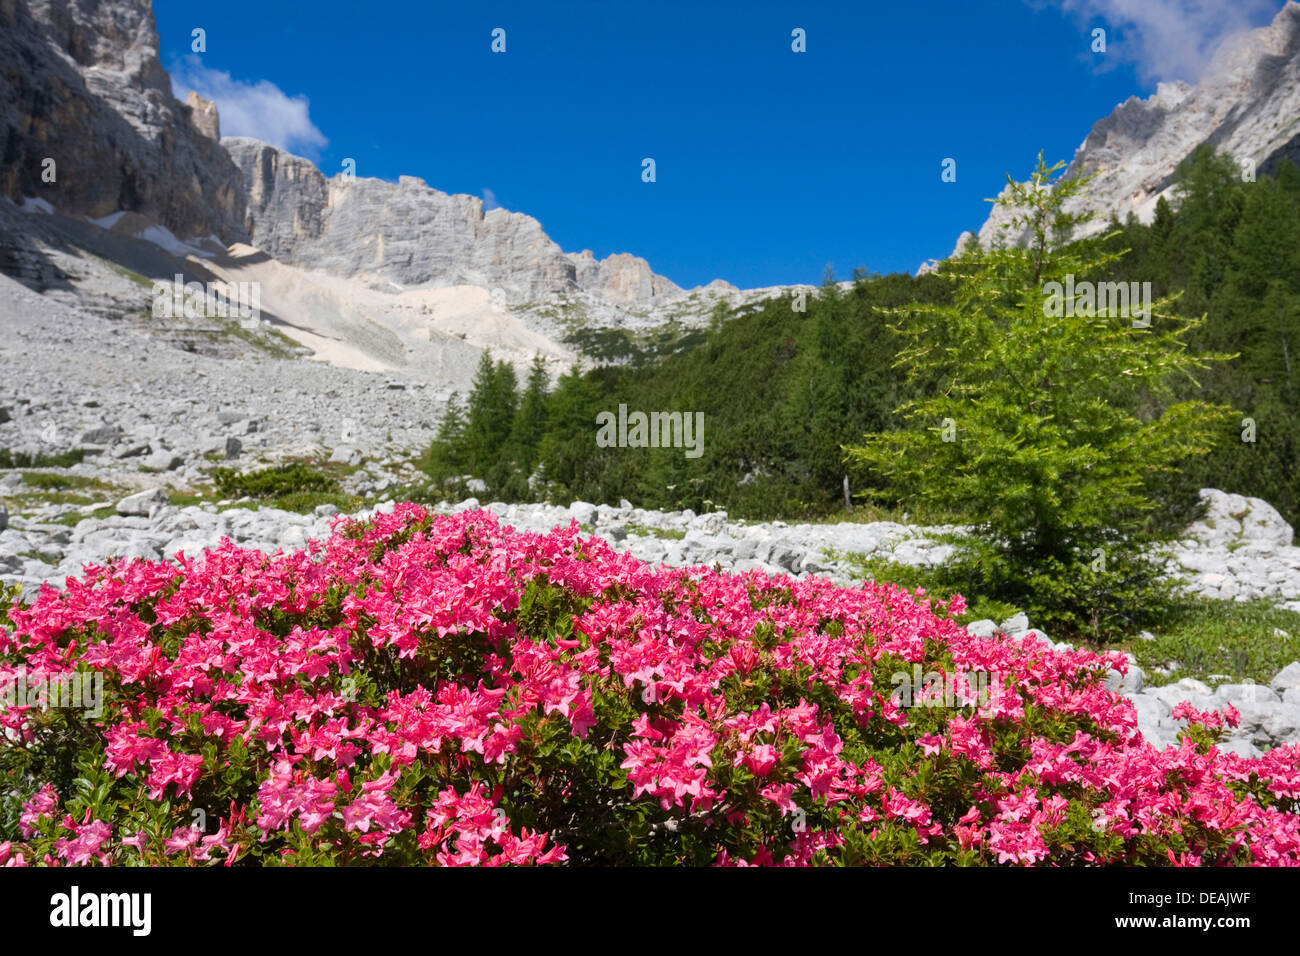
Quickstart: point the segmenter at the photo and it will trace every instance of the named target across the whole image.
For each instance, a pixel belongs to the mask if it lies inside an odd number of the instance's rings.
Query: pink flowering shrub
[[[227,544],[182,567],[138,561],[86,569],[85,577],[0,612],[0,680],[80,671],[103,676],[103,712],[18,705],[0,712],[0,865],[771,864],[1298,864],[1300,858],[1300,747],[1283,747],[1252,761],[1216,749],[1217,715],[1196,714],[1180,746],[1157,752],[1137,734],[1132,705],[1103,687],[1106,660],[1084,651],[1057,653],[1033,639],[975,638],[953,621],[962,599],[943,607],[901,588],[651,567],[571,528],[537,536],[503,528],[484,511],[435,518],[411,504],[363,525],[341,520],[330,539],[295,554],[268,556]],[[896,693],[896,676],[915,667],[944,675],[952,701],[913,707]],[[969,674],[996,675],[997,692],[978,702]]]

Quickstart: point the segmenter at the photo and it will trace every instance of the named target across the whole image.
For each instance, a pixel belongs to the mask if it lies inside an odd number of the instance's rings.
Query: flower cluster
[[[1177,746],[1158,752],[1138,734],[1132,705],[1103,685],[1107,666],[1126,667],[1123,657],[1054,651],[1035,638],[976,637],[956,623],[962,599],[944,603],[893,586],[649,566],[570,526],[541,536],[503,527],[485,511],[438,518],[409,503],[364,524],[340,518],[330,538],[297,553],[268,555],[224,543],[195,560],[110,562],[27,604],[0,602],[0,679],[20,668],[49,675],[91,672],[104,677],[103,713],[19,705],[0,712],[0,769],[7,805],[0,814],[0,865],[490,865],[575,863],[672,865],[839,864],[1300,864],[1300,747],[1282,747],[1254,760],[1218,750],[1213,736],[1223,717],[1183,711],[1198,724]],[[917,666],[966,687],[974,674],[998,677],[989,704],[959,693],[950,707],[901,708],[890,676]]]

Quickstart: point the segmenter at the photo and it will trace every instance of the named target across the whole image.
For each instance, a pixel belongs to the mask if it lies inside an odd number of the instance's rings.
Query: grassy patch
[[[31,560],[37,560],[49,565],[56,566],[60,564],[61,558],[56,554],[46,553],[38,551],[19,552],[18,557]]]
[[[297,356],[298,344],[274,328],[264,327],[254,330],[245,328],[236,321],[230,325],[229,334],[251,346],[269,357],[280,359],[291,359]]]
[[[20,495],[15,500],[20,513],[33,508],[52,505],[83,506],[95,503],[103,499],[75,492],[59,491],[54,491],[27,495]]]
[[[332,475],[305,462],[296,462],[261,469],[243,474],[229,468],[217,468],[211,474],[218,493],[223,497],[265,499],[279,498],[306,493],[328,494],[338,492],[338,480]]]
[[[242,502],[231,505],[225,510],[241,509],[256,510],[268,508],[304,514],[311,513],[318,507],[327,503],[336,507],[340,513],[350,513],[362,509],[366,504],[365,499],[336,492],[302,491],[274,497]]]
[[[50,455],[15,452],[0,447],[0,469],[35,468],[66,468],[82,462],[86,453],[80,449]]]
[[[115,506],[105,506],[94,510],[91,514],[70,513],[55,519],[52,523],[70,527],[74,527],[82,521],[88,519],[101,520],[117,515]]]
[[[1185,602],[1159,626],[1151,629],[1154,640],[1136,639],[1126,643],[1125,649],[1133,653],[1153,684],[1164,684],[1190,676],[1214,685],[1222,680],[1209,681],[1210,675],[1228,675],[1234,683],[1246,678],[1266,684],[1287,664],[1300,658],[1300,614],[1280,607],[1270,601],[1241,602],[1196,598]],[[1180,665],[1169,674],[1154,673],[1171,662]]]
[[[638,525],[629,525],[627,528],[629,534],[634,534],[658,538],[664,538],[678,540],[684,539],[686,532],[679,530],[657,528]]]
[[[96,260],[104,265],[116,274],[146,289],[152,290],[156,283],[139,273],[124,267],[117,263],[91,252],[78,246],[77,252],[81,257]]]
[[[38,472],[24,471],[23,476],[24,484],[38,491],[44,491],[86,489],[106,490],[111,486],[99,479],[82,476],[56,472]]]
[[[214,503],[216,499],[215,490],[211,488],[204,489],[184,490],[173,489],[168,492],[168,499],[171,506],[180,508],[208,503]]]
[[[1131,651],[1153,685],[1172,683],[1188,676],[1210,684],[1250,680],[1266,685],[1284,666],[1300,658],[1300,614],[1280,607],[1272,601],[1235,602],[1205,598],[1189,598],[1179,601],[1159,626],[1149,629],[1155,640],[1133,638],[1096,649]],[[945,583],[943,568],[916,567],[880,557],[847,554],[835,556],[849,562],[856,573],[871,580],[894,583],[909,589],[922,588],[936,597],[948,597],[954,590]],[[957,618],[959,624],[987,618],[1001,623],[1021,609],[976,595],[965,594],[969,610]],[[1166,675],[1155,672],[1173,661],[1179,665]],[[1210,679],[1211,675],[1224,675],[1230,680]]]

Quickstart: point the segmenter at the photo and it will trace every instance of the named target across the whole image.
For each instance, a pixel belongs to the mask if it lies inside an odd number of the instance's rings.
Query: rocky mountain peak
[[[654,273],[644,258],[618,253],[597,261],[590,250],[566,254],[533,217],[501,208],[484,210],[480,197],[440,192],[416,176],[401,176],[396,184],[379,179],[338,174],[327,178],[309,161],[257,140],[229,137],[221,142],[243,174],[247,212],[246,225],[254,245],[285,262],[342,276],[375,275],[399,286],[472,284],[501,290],[512,301],[527,301],[558,295],[588,294],[606,305],[627,309],[648,308],[683,292],[675,283]]]
[[[203,99],[195,91],[191,91],[186,102],[190,110],[190,117],[195,126],[203,135],[216,142],[220,141],[220,125],[218,109],[214,102]]]
[[[1290,0],[1269,25],[1232,36],[1219,47],[1198,83],[1162,82],[1148,98],[1131,97],[1095,124],[1075,154],[1066,174],[1096,173],[1090,193],[1068,207],[1073,212],[1095,210],[1099,217],[1077,231],[1081,237],[1103,231],[1111,214],[1123,220],[1132,212],[1142,222],[1151,222],[1159,198],[1174,199],[1174,175],[1178,165],[1203,143],[1228,153],[1240,162],[1253,161],[1258,172],[1267,172],[1286,158],[1300,162],[1300,3]],[[1007,225],[1013,214],[996,207],[978,233],[983,244],[1024,242],[1024,234],[1010,234]]]
[[[0,153],[6,160],[0,171],[0,192],[19,203],[25,198],[40,198],[61,212],[100,218],[122,210],[136,211],[184,237],[214,234],[226,241],[243,240],[244,201],[237,168],[211,135],[217,128],[215,106],[186,107],[174,98],[167,72],[161,67],[155,22],[149,0],[25,0],[0,1]]]

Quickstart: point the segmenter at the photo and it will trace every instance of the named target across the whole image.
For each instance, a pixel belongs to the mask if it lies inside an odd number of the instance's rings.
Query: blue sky
[[[1007,172],[1023,178],[1041,148],[1049,160],[1070,158],[1093,124],[1128,96],[1153,93],[1157,79],[1195,79],[1208,51],[1227,32],[1268,22],[1283,0],[918,0],[902,3],[674,2],[395,2],[364,4],[319,0],[308,5],[246,0],[158,0],[155,6],[163,59],[180,88],[216,96],[225,134],[255,134],[315,160],[331,176],[350,156],[360,177],[418,176],[440,190],[488,197],[508,209],[529,214],[567,251],[632,252],[685,288],[721,278],[743,287],[819,281],[827,264],[843,279],[859,264],[875,272],[914,271],[923,260],[949,254],[959,231],[980,225]],[[1105,54],[1090,52],[1094,27],[1107,30]],[[941,182],[941,162],[956,159],[957,182]],[[642,159],[655,158],[657,182],[642,182]],[[206,52],[192,53],[192,29],[206,30]],[[791,51],[794,28],[805,30],[807,53]],[[491,52],[492,32],[505,29],[506,53]]]

